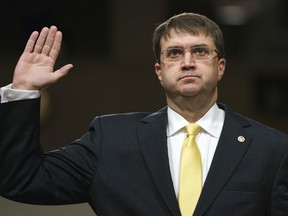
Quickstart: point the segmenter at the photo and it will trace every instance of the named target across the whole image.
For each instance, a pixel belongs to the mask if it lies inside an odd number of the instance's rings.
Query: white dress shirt
[[[205,115],[199,120],[196,123],[201,126],[202,130],[198,134],[196,137],[196,142],[199,148],[201,155],[202,162],[203,180],[202,184],[204,184],[216,149],[222,129],[224,122],[225,112],[217,106],[216,102]],[[186,136],[186,133],[184,128],[189,122],[187,121],[180,115],[168,107],[168,115],[167,136],[168,152],[170,168],[175,191],[178,198],[179,187],[180,167],[181,152],[182,145]]]
[[[1,103],[5,103],[11,101],[21,100],[26,99],[31,99],[40,97],[40,91],[36,90],[21,90],[13,89],[11,84],[8,85],[1,88],[0,89]]]

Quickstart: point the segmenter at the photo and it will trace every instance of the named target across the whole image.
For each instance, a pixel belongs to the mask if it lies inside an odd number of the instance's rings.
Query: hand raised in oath
[[[67,74],[73,66],[72,64],[67,64],[60,68],[54,71],[54,66],[59,53],[61,48],[62,38],[62,33],[58,31],[56,26],[51,26],[50,28],[44,27],[39,34],[39,32],[35,31],[32,33],[18,62],[14,71],[13,84],[13,89],[34,90],[40,90],[51,85]]]

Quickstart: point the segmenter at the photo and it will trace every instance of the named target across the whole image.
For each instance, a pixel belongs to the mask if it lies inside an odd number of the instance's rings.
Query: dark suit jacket
[[[167,119],[167,113],[165,108],[155,113],[136,113],[100,116],[94,119],[88,132],[70,145],[48,153],[43,154],[39,142],[39,100],[34,99],[8,103],[0,105],[0,191],[2,196],[17,201],[38,204],[66,204],[88,202],[98,216],[180,216],[179,210],[172,182],[168,160],[166,131]],[[202,193],[193,216],[288,216],[288,156],[287,152],[288,142],[287,135],[239,115],[222,105],[218,105],[225,110],[225,120],[223,129],[208,176],[204,185]],[[63,133],[63,129],[59,128],[59,134]]]

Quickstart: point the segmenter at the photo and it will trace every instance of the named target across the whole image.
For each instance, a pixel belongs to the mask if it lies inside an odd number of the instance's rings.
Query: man
[[[169,215],[178,216],[227,216],[278,216],[288,215],[288,136],[283,133],[235,113],[226,106],[217,102],[217,84],[224,74],[225,66],[223,38],[221,30],[213,21],[202,15],[191,13],[184,13],[172,17],[156,28],[153,39],[154,51],[156,58],[155,70],[159,80],[166,93],[167,107],[153,113],[131,113],[96,117],[92,122],[89,131],[71,144],[63,148],[43,154],[39,142],[39,91],[56,82],[74,66],[68,64],[53,72],[53,67],[59,53],[62,36],[55,26],[43,28],[40,34],[33,32],[15,69],[13,83],[1,89],[0,124],[0,188],[2,196],[17,201],[38,204],[67,204],[88,202],[98,216],[165,216]],[[182,182],[191,177],[182,177],[183,150],[182,143],[186,136],[185,125],[194,124],[200,125],[195,152],[200,153],[200,187],[199,194],[193,191],[198,177],[193,176],[183,190]],[[187,192],[183,201],[196,199],[196,207],[189,201],[187,211],[180,200],[186,188]]]

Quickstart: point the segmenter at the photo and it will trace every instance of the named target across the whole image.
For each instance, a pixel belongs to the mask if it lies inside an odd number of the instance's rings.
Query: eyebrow
[[[198,47],[210,47],[206,44],[198,44],[196,45],[191,47],[191,48]],[[179,48],[183,49],[183,46],[180,46],[176,45],[174,46],[170,46],[165,49],[168,49]]]

